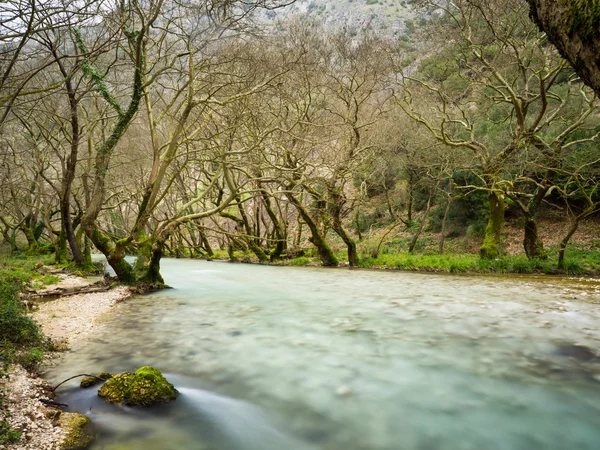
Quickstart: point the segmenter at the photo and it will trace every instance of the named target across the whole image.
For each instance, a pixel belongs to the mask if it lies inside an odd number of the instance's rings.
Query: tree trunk
[[[502,234],[503,230],[505,207],[503,199],[494,191],[490,191],[489,196],[489,204],[490,214],[485,232],[484,240],[480,250],[480,257],[484,259],[495,259],[499,257],[503,249],[503,238]]]
[[[125,259],[125,247],[119,243],[115,244],[112,243],[109,237],[97,229],[93,229],[91,236],[88,234],[88,230],[84,230],[92,242],[99,251],[105,255],[108,263],[114,271],[119,281],[126,283],[134,283],[136,279],[133,268]]]
[[[590,197],[587,197],[590,203],[586,209],[580,214],[576,216],[572,219],[570,228],[564,238],[561,240],[558,257],[558,269],[564,269],[564,257],[566,248],[571,238],[578,228],[580,221],[594,213],[597,209],[599,205],[591,201]]]
[[[266,254],[262,248],[257,244],[257,239],[254,235],[253,228],[250,224],[249,219],[243,206],[240,198],[236,195],[235,199],[239,211],[241,216],[241,222],[247,235],[246,241],[250,249],[256,256],[260,262],[265,262],[269,259]]]
[[[325,240],[325,239],[321,234],[317,225],[312,219],[303,205],[295,198],[291,192],[286,192],[286,196],[295,207],[300,215],[311,231],[311,238],[309,239],[316,248],[318,252],[323,266],[338,266],[338,261]]]
[[[437,190],[437,183],[436,186],[431,189],[428,197],[427,206],[420,223],[419,227],[417,231],[414,235],[412,240],[409,246],[408,253],[412,254],[415,248],[421,233],[425,225],[432,206],[432,201],[434,194],[436,188]]]
[[[67,251],[67,244],[66,233],[64,229],[64,223],[62,223],[62,216],[61,218],[61,229],[55,244],[55,264],[61,264],[66,263],[68,258]]]
[[[232,262],[238,261],[237,260],[237,258],[235,256],[234,251],[234,247],[233,242],[230,241],[227,248],[228,252],[229,261]]]
[[[453,185],[451,180],[450,183],[448,201],[445,209],[444,214],[442,221],[441,232],[439,244],[439,248],[438,250],[440,254],[444,254],[444,248],[446,233],[446,228],[447,220],[449,215],[450,209],[454,199],[453,192]]]
[[[360,210],[361,209],[357,208],[355,216],[355,222],[357,233],[358,238],[359,242],[362,241],[363,238],[360,227],[360,219],[359,221],[360,215]]]
[[[299,213],[297,220],[298,226],[297,231],[294,238],[294,248],[297,249],[300,245],[301,240],[302,238],[303,224],[301,220],[301,216]]]
[[[347,246],[348,259],[350,267],[354,267],[358,265],[358,257],[356,247],[356,243],[343,227],[341,216],[342,210],[345,200],[340,192],[336,191],[334,187],[330,187],[330,195],[332,199],[332,227],[336,233],[337,233]]]
[[[110,133],[96,149],[96,154],[93,171],[94,177],[93,187],[86,212],[82,219],[81,225],[86,233],[97,249],[105,255],[108,262],[114,270],[119,280],[128,283],[135,282],[135,274],[130,264],[125,261],[125,248],[128,242],[118,242],[114,245],[107,236],[100,231],[97,220],[104,203],[106,191],[105,185],[111,158],[118,143],[127,130],[134,118],[139,108],[143,92],[143,82],[145,62],[145,41],[148,23],[140,31],[131,38],[134,56],[134,76],[131,97],[128,107],[124,110],[119,109],[117,119]],[[105,86],[96,81],[95,88],[102,92],[104,98],[110,97],[111,102],[118,104],[117,100],[107,91]],[[84,47],[79,49],[83,54],[87,53]],[[78,46],[83,47],[82,41]]]
[[[565,237],[561,240],[559,249],[558,258],[558,268],[562,270],[564,267],[564,261],[565,251],[568,244],[570,240],[573,235],[577,230],[580,220],[578,216],[572,223]]]
[[[82,252],[83,260],[83,266],[90,268],[93,266],[91,256],[91,247],[90,242],[86,235],[80,226],[76,234],[76,237],[79,248],[83,250]]]
[[[206,235],[203,229],[204,228],[199,228],[199,233],[201,240],[203,249],[204,249],[208,257],[213,257],[214,253]]]
[[[407,218],[406,227],[409,228],[413,225],[413,207],[414,187],[413,178],[414,178],[413,174],[409,171],[408,190],[408,195],[407,214]]]
[[[283,231],[281,223],[277,216],[273,210],[269,196],[268,192],[262,188],[261,184],[259,182],[259,187],[261,187],[261,191],[260,191],[263,202],[265,206],[265,209],[273,225],[275,234],[276,242],[275,248],[271,251],[270,256],[270,262],[276,261],[281,259],[281,255],[285,248],[285,235]]]
[[[34,251],[38,249],[39,245],[37,240],[35,236],[35,230],[34,232],[35,225],[31,226],[27,224],[22,224],[21,229],[25,236],[27,240],[28,244],[28,250]]]
[[[533,215],[527,214],[525,218],[524,239],[523,243],[526,254],[529,259],[536,258],[546,258],[547,256],[544,250],[543,243],[538,235],[538,230],[537,221]]]
[[[65,84],[69,105],[71,132],[70,152],[66,160],[66,164],[61,183],[60,198],[61,232],[56,250],[56,256],[57,262],[61,262],[62,259],[66,260],[66,242],[68,242],[75,262],[78,267],[82,267],[84,262],[82,253],[77,242],[70,214],[70,203],[72,184],[75,177],[80,138],[80,131],[78,112],[78,100],[72,82],[71,74],[67,72],[59,56],[55,47],[53,45],[52,52],[61,73],[65,79]]]
[[[0,217],[0,222],[4,223],[4,227],[2,231],[4,242],[10,244],[10,251],[11,255],[18,250],[16,243],[15,234],[15,230],[10,225],[7,221]]]
[[[600,39],[598,39],[600,27],[600,13],[597,1],[584,1],[528,0],[531,8],[530,15],[537,24],[547,35],[549,40],[557,47],[564,58],[568,60],[574,69],[584,82],[595,90],[596,94],[600,96],[600,62],[598,58],[600,51]]]
[[[144,273],[139,279],[139,281],[145,283],[149,284],[153,286],[160,286],[164,285],[164,280],[160,272],[160,262],[163,255],[163,250],[164,244],[156,241],[152,243],[150,257]]]

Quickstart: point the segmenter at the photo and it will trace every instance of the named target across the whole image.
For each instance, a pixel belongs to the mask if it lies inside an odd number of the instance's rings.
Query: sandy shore
[[[22,432],[21,440],[17,443],[0,445],[0,450],[8,449],[23,450],[61,450],[65,434],[58,424],[56,409],[44,405],[39,399],[52,399],[51,386],[45,380],[32,376],[19,367],[12,367],[9,373],[9,378],[0,381],[6,388],[5,408],[9,414],[8,421],[12,428]],[[131,296],[128,288],[120,286],[108,291],[92,293],[69,295],[54,300],[37,303],[38,308],[32,314],[46,335],[56,342],[63,343],[70,347],[78,341],[84,339],[99,326],[99,319],[117,303]],[[47,287],[47,289],[65,289],[82,288],[92,283],[87,280],[67,274],[59,284]],[[52,355],[50,360],[61,356]]]

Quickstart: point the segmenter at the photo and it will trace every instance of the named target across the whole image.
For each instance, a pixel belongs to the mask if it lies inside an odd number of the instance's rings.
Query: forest
[[[121,282],[161,285],[160,260],[165,256],[289,263],[454,270],[592,273],[599,271],[597,224],[600,164],[600,104],[597,97],[530,16],[530,4],[523,0],[412,1],[415,18],[404,20],[403,31],[389,34],[362,26],[330,27],[317,20],[290,13],[267,21],[265,14],[288,6],[281,2],[141,0],[121,1],[92,0],[43,3],[17,0],[3,3],[0,21],[0,223],[4,250],[52,253],[57,264],[72,264],[82,270],[91,268],[93,252],[103,254]],[[581,224],[587,224],[586,241],[570,246]],[[507,226],[519,244],[507,248]],[[134,265],[124,258],[137,255]]]

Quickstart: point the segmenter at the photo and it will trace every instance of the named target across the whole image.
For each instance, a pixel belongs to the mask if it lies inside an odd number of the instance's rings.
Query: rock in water
[[[112,403],[134,406],[149,406],[167,402],[173,400],[177,397],[178,393],[174,386],[167,381],[159,370],[148,366],[143,366],[135,372],[126,372],[115,375],[107,381],[98,391],[98,395],[105,400]]]
[[[103,382],[108,379],[112,378],[112,374],[111,374],[107,372],[101,372],[96,375],[97,376],[90,377],[86,377],[81,380],[80,385],[81,388],[87,388]]]
[[[94,439],[94,435],[89,425],[90,423],[90,419],[84,415],[76,413],[62,412],[58,419],[58,425],[63,429],[65,436],[59,447],[60,450],[78,450],[85,449]]]

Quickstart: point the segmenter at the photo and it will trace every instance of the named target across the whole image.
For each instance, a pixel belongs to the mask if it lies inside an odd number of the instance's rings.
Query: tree
[[[568,60],[571,65],[584,82],[600,96],[600,63],[598,59],[600,52],[600,3],[596,0],[569,0],[563,1],[541,0],[528,0],[531,17],[540,28],[547,33],[549,39],[560,51],[564,58]]]
[[[590,126],[590,120],[597,109],[596,99],[584,90],[577,78],[569,77],[569,67],[552,46],[547,45],[545,35],[539,32],[523,15],[526,4],[519,0],[480,3],[463,0],[447,4],[435,4],[443,12],[437,26],[445,40],[453,40],[455,44],[424,64],[418,76],[405,76],[398,103],[409,116],[421,124],[439,141],[449,147],[468,150],[477,162],[471,169],[481,183],[469,187],[486,190],[489,198],[489,218],[480,252],[482,258],[496,258],[502,253],[502,233],[506,197],[518,203],[525,217],[524,247],[529,258],[543,256],[543,246],[538,235],[536,217],[539,205],[552,186],[553,170],[528,178],[535,191],[514,192],[519,180],[520,168],[528,165],[528,161],[543,161],[546,168],[557,168],[562,164],[567,149],[582,143],[576,136],[578,132]],[[521,194],[529,199],[526,206],[517,199]],[[430,95],[430,102],[426,103],[416,95]],[[593,135],[585,140],[595,141],[599,135]],[[448,61],[449,51],[457,55]]]

